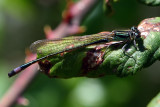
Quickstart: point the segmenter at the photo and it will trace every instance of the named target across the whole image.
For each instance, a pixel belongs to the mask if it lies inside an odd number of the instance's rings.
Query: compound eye
[[[137,28],[133,26],[134,27],[131,27],[132,32],[133,31],[137,31]]]
[[[135,27],[133,27],[135,26],[131,27],[131,30],[134,31]]]

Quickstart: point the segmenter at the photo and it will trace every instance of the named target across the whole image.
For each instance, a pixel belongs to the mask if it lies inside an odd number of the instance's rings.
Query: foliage
[[[115,47],[111,45],[105,54],[104,59],[104,61],[102,60],[104,51],[106,50],[106,46],[100,46],[105,44],[100,44],[97,46],[91,46],[85,47],[75,50],[63,53],[65,55],[57,55],[42,62],[40,62],[40,66],[41,68],[48,76],[56,78],[67,78],[83,76],[90,77],[99,77],[110,74],[114,74],[118,75],[123,76],[134,74],[138,71],[139,71],[143,68],[147,67],[154,63],[155,61],[160,59],[160,32],[159,34],[160,28],[160,17],[155,17],[157,18],[152,18],[146,19],[139,24],[138,29],[139,27],[142,35],[142,37],[138,42],[137,40],[138,50],[134,47],[133,42],[130,43],[125,52],[121,49],[124,44],[121,44],[121,46],[115,46]],[[46,50],[45,55],[42,54],[44,50],[43,48],[51,44],[45,44],[41,50],[40,48],[39,51],[38,56],[39,58],[44,56],[48,53],[48,54],[53,52],[51,51],[53,50],[47,51]],[[57,50],[63,47],[57,47],[58,48]],[[66,41],[61,41],[61,43],[65,42]],[[144,33],[148,33],[145,36]],[[101,49],[97,49],[98,46]],[[148,23],[146,24],[144,26],[144,23]]]
[[[159,107],[160,105],[160,93],[158,94],[156,94],[158,95],[154,97],[147,106],[148,107]]]
[[[83,107],[93,106],[104,107],[114,107],[133,107],[138,106],[143,107],[147,105],[150,100],[159,92],[160,87],[159,74],[160,76],[159,67],[159,62],[157,62],[133,76],[123,78],[119,78],[115,76],[104,76],[106,77],[92,79],[83,77],[79,78],[65,79],[51,79],[41,73],[40,72],[23,94],[25,98],[29,99],[30,103],[27,107],[76,107],[74,106]],[[49,24],[53,30],[60,23],[62,15],[62,10],[64,10],[66,3],[64,0],[18,0],[14,1],[4,0],[0,0],[0,12],[1,18],[0,24],[2,28],[0,28],[0,35],[1,47],[0,52],[1,56],[0,61],[1,64],[0,69],[0,91],[1,89],[0,95],[1,99],[2,97],[16,77],[9,79],[7,77],[7,73],[16,66],[20,65],[23,61],[25,56],[24,51],[31,43],[37,40],[44,39],[44,34],[43,30],[44,26]],[[159,7],[154,8],[147,6],[139,5],[139,3],[134,0],[120,0],[117,2],[112,4],[113,10],[111,16],[106,16],[103,11],[102,3],[98,4],[97,5],[84,21],[83,24],[87,29],[85,33],[80,35],[94,34],[98,32],[109,30],[110,31],[114,29],[127,29],[134,25],[138,25],[141,20],[151,17],[160,16]],[[156,51],[145,50],[146,52],[148,51],[151,59],[148,63],[149,65],[158,59],[158,50]],[[115,47],[113,46],[107,51],[116,50],[113,52],[120,52],[119,55],[123,55],[121,48],[122,46]],[[133,49],[133,53],[137,52],[133,46],[129,47],[129,48]],[[134,60],[126,56],[126,60]],[[105,57],[111,55],[108,51]],[[152,37],[153,32],[147,37]],[[157,50],[152,47],[151,50]],[[88,47],[84,49],[92,48],[93,47]],[[146,63],[145,67],[149,66]],[[152,59],[151,56],[156,57]],[[139,44],[138,40],[136,44]],[[16,107],[20,107],[17,104]],[[19,89],[19,86],[16,87]]]
[[[155,6],[159,6],[160,5],[160,1],[158,0],[137,0],[147,5]]]

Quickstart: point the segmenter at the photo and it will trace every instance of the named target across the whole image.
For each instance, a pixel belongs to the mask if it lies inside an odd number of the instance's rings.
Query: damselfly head
[[[131,32],[132,36],[134,36],[135,39],[137,39],[141,37],[140,32],[137,28],[138,27],[133,27],[135,26],[131,27],[132,34]]]

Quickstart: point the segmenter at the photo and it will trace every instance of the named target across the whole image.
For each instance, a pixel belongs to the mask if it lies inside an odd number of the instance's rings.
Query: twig
[[[46,38],[49,39],[61,38],[65,36],[67,36],[73,34],[79,33],[83,31],[83,28],[80,27],[82,20],[91,9],[99,0],[82,0],[74,4],[70,3],[67,9],[64,14],[63,20],[58,27],[54,30],[53,31],[47,28],[45,28]],[[31,82],[38,72],[37,68],[38,66],[38,64],[35,64],[29,67],[23,72],[19,75],[19,77],[15,80],[13,84],[10,88],[5,94],[1,100],[0,103],[0,107],[9,107],[15,103],[16,103],[17,99],[22,95],[26,88]],[[36,55],[35,55],[31,54],[33,55],[28,55],[26,59],[31,60],[35,59],[36,57]]]
[[[15,80],[13,84],[6,93],[3,97],[0,102],[0,107],[9,107],[17,101],[17,100],[21,95],[26,88],[34,77],[36,76],[38,69],[37,71],[38,64],[34,64],[33,66],[28,67],[25,71],[21,73],[17,79]],[[32,54],[31,56],[31,54],[25,59],[32,60],[36,57],[36,55]],[[32,72],[29,72],[30,71]]]
[[[60,38],[70,35],[80,33],[82,33],[84,29],[82,28],[84,27],[80,27],[80,25],[84,17],[89,11],[98,1],[99,0],[82,0],[75,4],[71,3],[69,3],[69,4],[67,8],[68,8],[63,14],[63,20],[60,24],[54,31],[50,31],[46,32],[47,38],[50,39]]]

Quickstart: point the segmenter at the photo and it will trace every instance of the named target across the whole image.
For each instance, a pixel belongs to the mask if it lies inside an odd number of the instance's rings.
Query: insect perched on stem
[[[68,37],[56,40],[39,40],[35,42],[31,45],[31,50],[34,52],[38,53],[42,55],[43,56],[39,58],[31,61],[20,66],[16,68],[9,73],[8,74],[9,77],[11,77],[20,72],[31,65],[35,63],[43,60],[47,58],[53,57],[55,55],[70,51],[79,48],[84,47],[95,44],[104,43],[110,43],[110,45],[108,46],[119,43],[124,43],[124,46],[122,47],[123,51],[127,45],[131,42],[133,41],[135,47],[137,48],[136,43],[136,39],[141,38],[139,30],[135,27],[132,27],[131,30],[121,31],[113,31],[109,33],[100,33],[91,35],[75,37]]]

